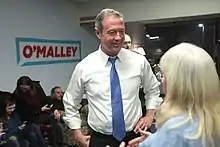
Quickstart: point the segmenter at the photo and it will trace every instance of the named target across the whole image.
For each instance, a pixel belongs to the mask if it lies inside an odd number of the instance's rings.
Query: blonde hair
[[[159,114],[156,119],[157,126],[161,126],[167,120],[174,116],[180,115],[182,113],[187,113],[188,117],[182,122],[178,125],[181,125],[192,119],[196,116],[199,119],[197,132],[192,136],[191,135],[190,139],[197,139],[201,137],[205,137],[209,146],[214,146],[213,136],[217,136],[218,139],[220,139],[220,126],[219,128],[220,120],[220,84],[218,75],[216,69],[215,64],[212,59],[207,52],[203,49],[194,45],[187,43],[182,43],[173,47],[166,52],[161,59],[160,64],[166,80],[166,95],[164,104],[160,107]]]

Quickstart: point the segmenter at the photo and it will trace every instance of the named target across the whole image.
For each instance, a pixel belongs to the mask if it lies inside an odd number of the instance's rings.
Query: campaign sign
[[[15,40],[16,45],[17,63],[18,65],[23,66],[29,66],[47,64],[68,63],[73,62],[77,62],[81,61],[81,43],[80,41],[62,40],[51,40],[47,39],[31,38],[25,38],[17,37]]]

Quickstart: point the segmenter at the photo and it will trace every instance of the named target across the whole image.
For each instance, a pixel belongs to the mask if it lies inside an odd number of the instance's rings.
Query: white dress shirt
[[[90,54],[86,57],[76,66],[71,79],[68,87],[64,95],[63,100],[65,108],[66,116],[65,118],[66,122],[71,129],[79,129],[81,124],[79,113],[77,107],[81,101],[84,93],[85,93],[88,100],[89,105],[88,123],[91,128],[96,131],[104,134],[111,135],[112,133],[112,111],[111,102],[110,79],[110,74],[111,64],[108,60],[109,56],[107,56],[100,48],[98,50]],[[123,105],[126,132],[133,130],[136,124],[142,115],[142,110],[141,103],[139,97],[139,88],[141,84],[144,89],[147,109],[154,109],[160,104],[161,100],[159,97],[159,87],[160,83],[158,82],[151,69],[150,65],[144,56],[138,54],[128,50],[122,48],[117,57],[116,63],[116,69],[118,73],[120,81]]]

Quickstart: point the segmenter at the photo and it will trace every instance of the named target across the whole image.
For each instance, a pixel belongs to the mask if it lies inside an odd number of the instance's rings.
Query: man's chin
[[[116,51],[120,51],[122,47],[123,46],[114,46],[113,45],[112,50]]]
[[[117,56],[117,55],[121,49],[121,46],[111,46],[107,48],[105,49],[107,50],[103,50],[107,55],[112,56]]]
[[[112,48],[112,51],[116,54],[118,54],[121,49],[121,47],[116,47],[118,48]]]
[[[121,48],[123,46],[121,45],[113,45],[113,48]]]

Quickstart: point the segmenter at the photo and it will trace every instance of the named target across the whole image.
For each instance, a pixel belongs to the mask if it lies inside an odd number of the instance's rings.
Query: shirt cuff
[[[69,119],[65,117],[63,117],[63,119],[70,129],[80,129],[81,127],[81,120],[79,119],[72,119],[74,118]]]
[[[152,97],[150,102],[149,100],[146,104],[146,108],[147,110],[150,109],[155,109],[160,106],[161,102],[162,104],[163,99],[159,97]]]

